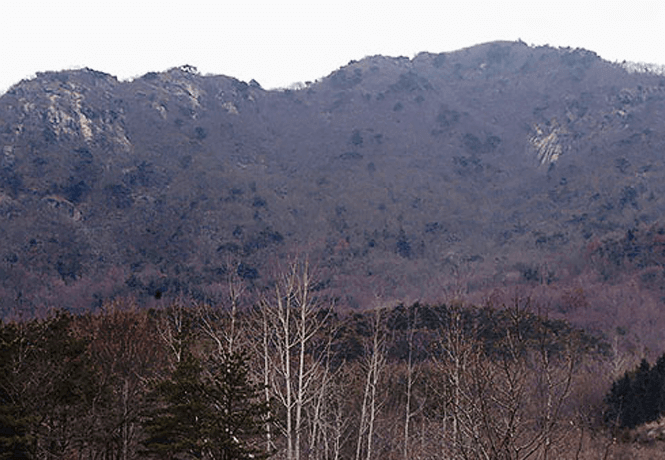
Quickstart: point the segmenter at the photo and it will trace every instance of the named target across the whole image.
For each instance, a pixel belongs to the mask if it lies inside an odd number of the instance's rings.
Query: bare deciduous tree
[[[448,386],[441,392],[444,396],[442,406],[444,420],[450,420],[444,436],[453,456],[466,459],[507,460],[548,459],[561,447],[565,435],[569,434],[572,425],[563,417],[564,404],[570,394],[579,345],[575,342],[562,349],[557,338],[539,322],[532,321],[529,300],[517,299],[499,314],[486,309],[484,319],[492,331],[503,331],[499,336],[484,341],[479,337],[480,327],[474,318],[464,318],[464,310],[456,307],[450,308],[436,360]]]
[[[314,354],[313,345],[318,333],[322,330],[330,313],[330,308],[324,308],[312,294],[313,280],[309,263],[305,261],[293,261],[275,283],[269,294],[262,299],[260,307],[261,327],[263,334],[264,380],[272,395],[280,406],[285,419],[282,430],[286,440],[286,459],[291,460],[300,460],[304,442],[303,437],[307,423],[315,423],[311,420],[305,420],[306,413],[317,415],[316,404],[321,402],[328,381],[326,359],[325,353]],[[310,438],[306,444],[309,449],[313,441]]]
[[[380,375],[386,363],[385,348],[385,342],[384,317],[382,309],[377,308],[374,312],[371,324],[371,334],[369,342],[366,347],[365,368],[365,380],[356,448],[356,460],[371,460],[377,411],[380,405],[377,395]]]

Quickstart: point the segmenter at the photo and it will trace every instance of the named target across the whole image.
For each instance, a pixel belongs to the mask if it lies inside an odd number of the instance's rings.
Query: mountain
[[[634,284],[646,267],[622,267],[623,278],[607,275],[616,262],[607,258],[607,248],[620,246],[629,233],[654,236],[644,247],[653,247],[664,209],[665,77],[657,72],[637,72],[585,50],[530,47],[521,42],[494,42],[443,54],[420,53],[412,59],[374,56],[351,62],[322,79],[282,90],[264,90],[257,81],[246,83],[230,77],[201,75],[189,65],[127,81],[89,69],[43,73],[17,84],[0,97],[0,237],[0,301],[2,312],[32,312],[45,306],[88,310],[113,297],[131,295],[147,303],[184,292],[202,299],[216,294],[231,272],[255,287],[269,281],[277,264],[290,254],[306,252],[321,270],[321,285],[350,307],[362,307],[377,295],[388,302],[439,299],[450,285],[480,295],[511,286],[561,286],[553,309],[574,316],[566,299],[586,287],[585,314],[605,312],[591,297],[611,284],[648,296],[652,311],[662,304],[658,281],[665,275],[657,263],[649,289]]]

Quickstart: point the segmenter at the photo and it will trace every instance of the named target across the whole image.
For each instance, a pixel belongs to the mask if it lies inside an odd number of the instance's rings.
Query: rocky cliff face
[[[359,306],[376,294],[396,300],[439,299],[441,286],[463,282],[469,289],[483,290],[515,283],[563,279],[580,270],[578,252],[590,243],[637,227],[657,224],[663,212],[665,78],[655,73],[631,73],[584,50],[531,48],[521,43],[499,42],[445,54],[422,53],[412,59],[376,56],[357,61],[297,90],[265,91],[259,85],[221,76],[203,76],[186,66],[124,82],[90,69],[44,73],[14,86],[0,98],[0,210],[2,310],[29,310],[46,305],[89,309],[114,296],[131,294],[144,301],[184,291],[198,297],[214,296],[230,272],[256,287],[270,279],[270,268],[287,254],[305,250],[321,267],[324,286],[351,306]]]

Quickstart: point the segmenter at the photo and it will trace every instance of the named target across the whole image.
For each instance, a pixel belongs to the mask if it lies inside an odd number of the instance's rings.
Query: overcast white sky
[[[451,51],[487,41],[523,39],[527,44],[580,47],[588,49],[611,61],[632,61],[665,64],[665,0],[578,0],[574,1],[444,0],[367,1],[363,0],[177,0],[2,0],[0,7],[0,94],[11,85],[40,71],[88,67],[126,79],[184,64],[195,65],[202,73],[223,74],[245,80],[255,79],[266,88],[283,87],[297,81],[316,80],[352,60],[375,54],[412,57],[420,51],[440,52]]]

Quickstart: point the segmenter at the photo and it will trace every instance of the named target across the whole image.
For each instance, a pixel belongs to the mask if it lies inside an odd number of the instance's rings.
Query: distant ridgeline
[[[608,308],[632,308],[634,337],[655,341],[661,326],[661,295],[652,289],[641,290],[642,276],[663,278],[657,266],[647,273],[632,266],[627,274],[595,250],[628,234],[657,228],[665,209],[665,170],[662,159],[665,136],[665,80],[660,71],[609,63],[587,50],[528,46],[521,42],[495,42],[442,54],[421,53],[411,59],[374,56],[352,62],[319,80],[283,90],[266,92],[256,81],[246,83],[230,77],[200,75],[191,65],[150,73],[128,82],[90,69],[41,73],[10,88],[0,99],[0,308],[4,315],[32,315],[55,306],[77,311],[99,308],[113,298],[132,297],[146,306],[167,303],[179,296],[217,302],[230,277],[238,279],[257,300],[290,255],[306,253],[319,270],[319,291],[347,308],[369,308],[377,295],[387,303],[441,300],[446,289],[460,288],[479,299],[497,289],[545,289],[553,310],[583,324],[615,328],[622,315],[601,313]],[[613,292],[641,292],[614,303],[602,297]]]

